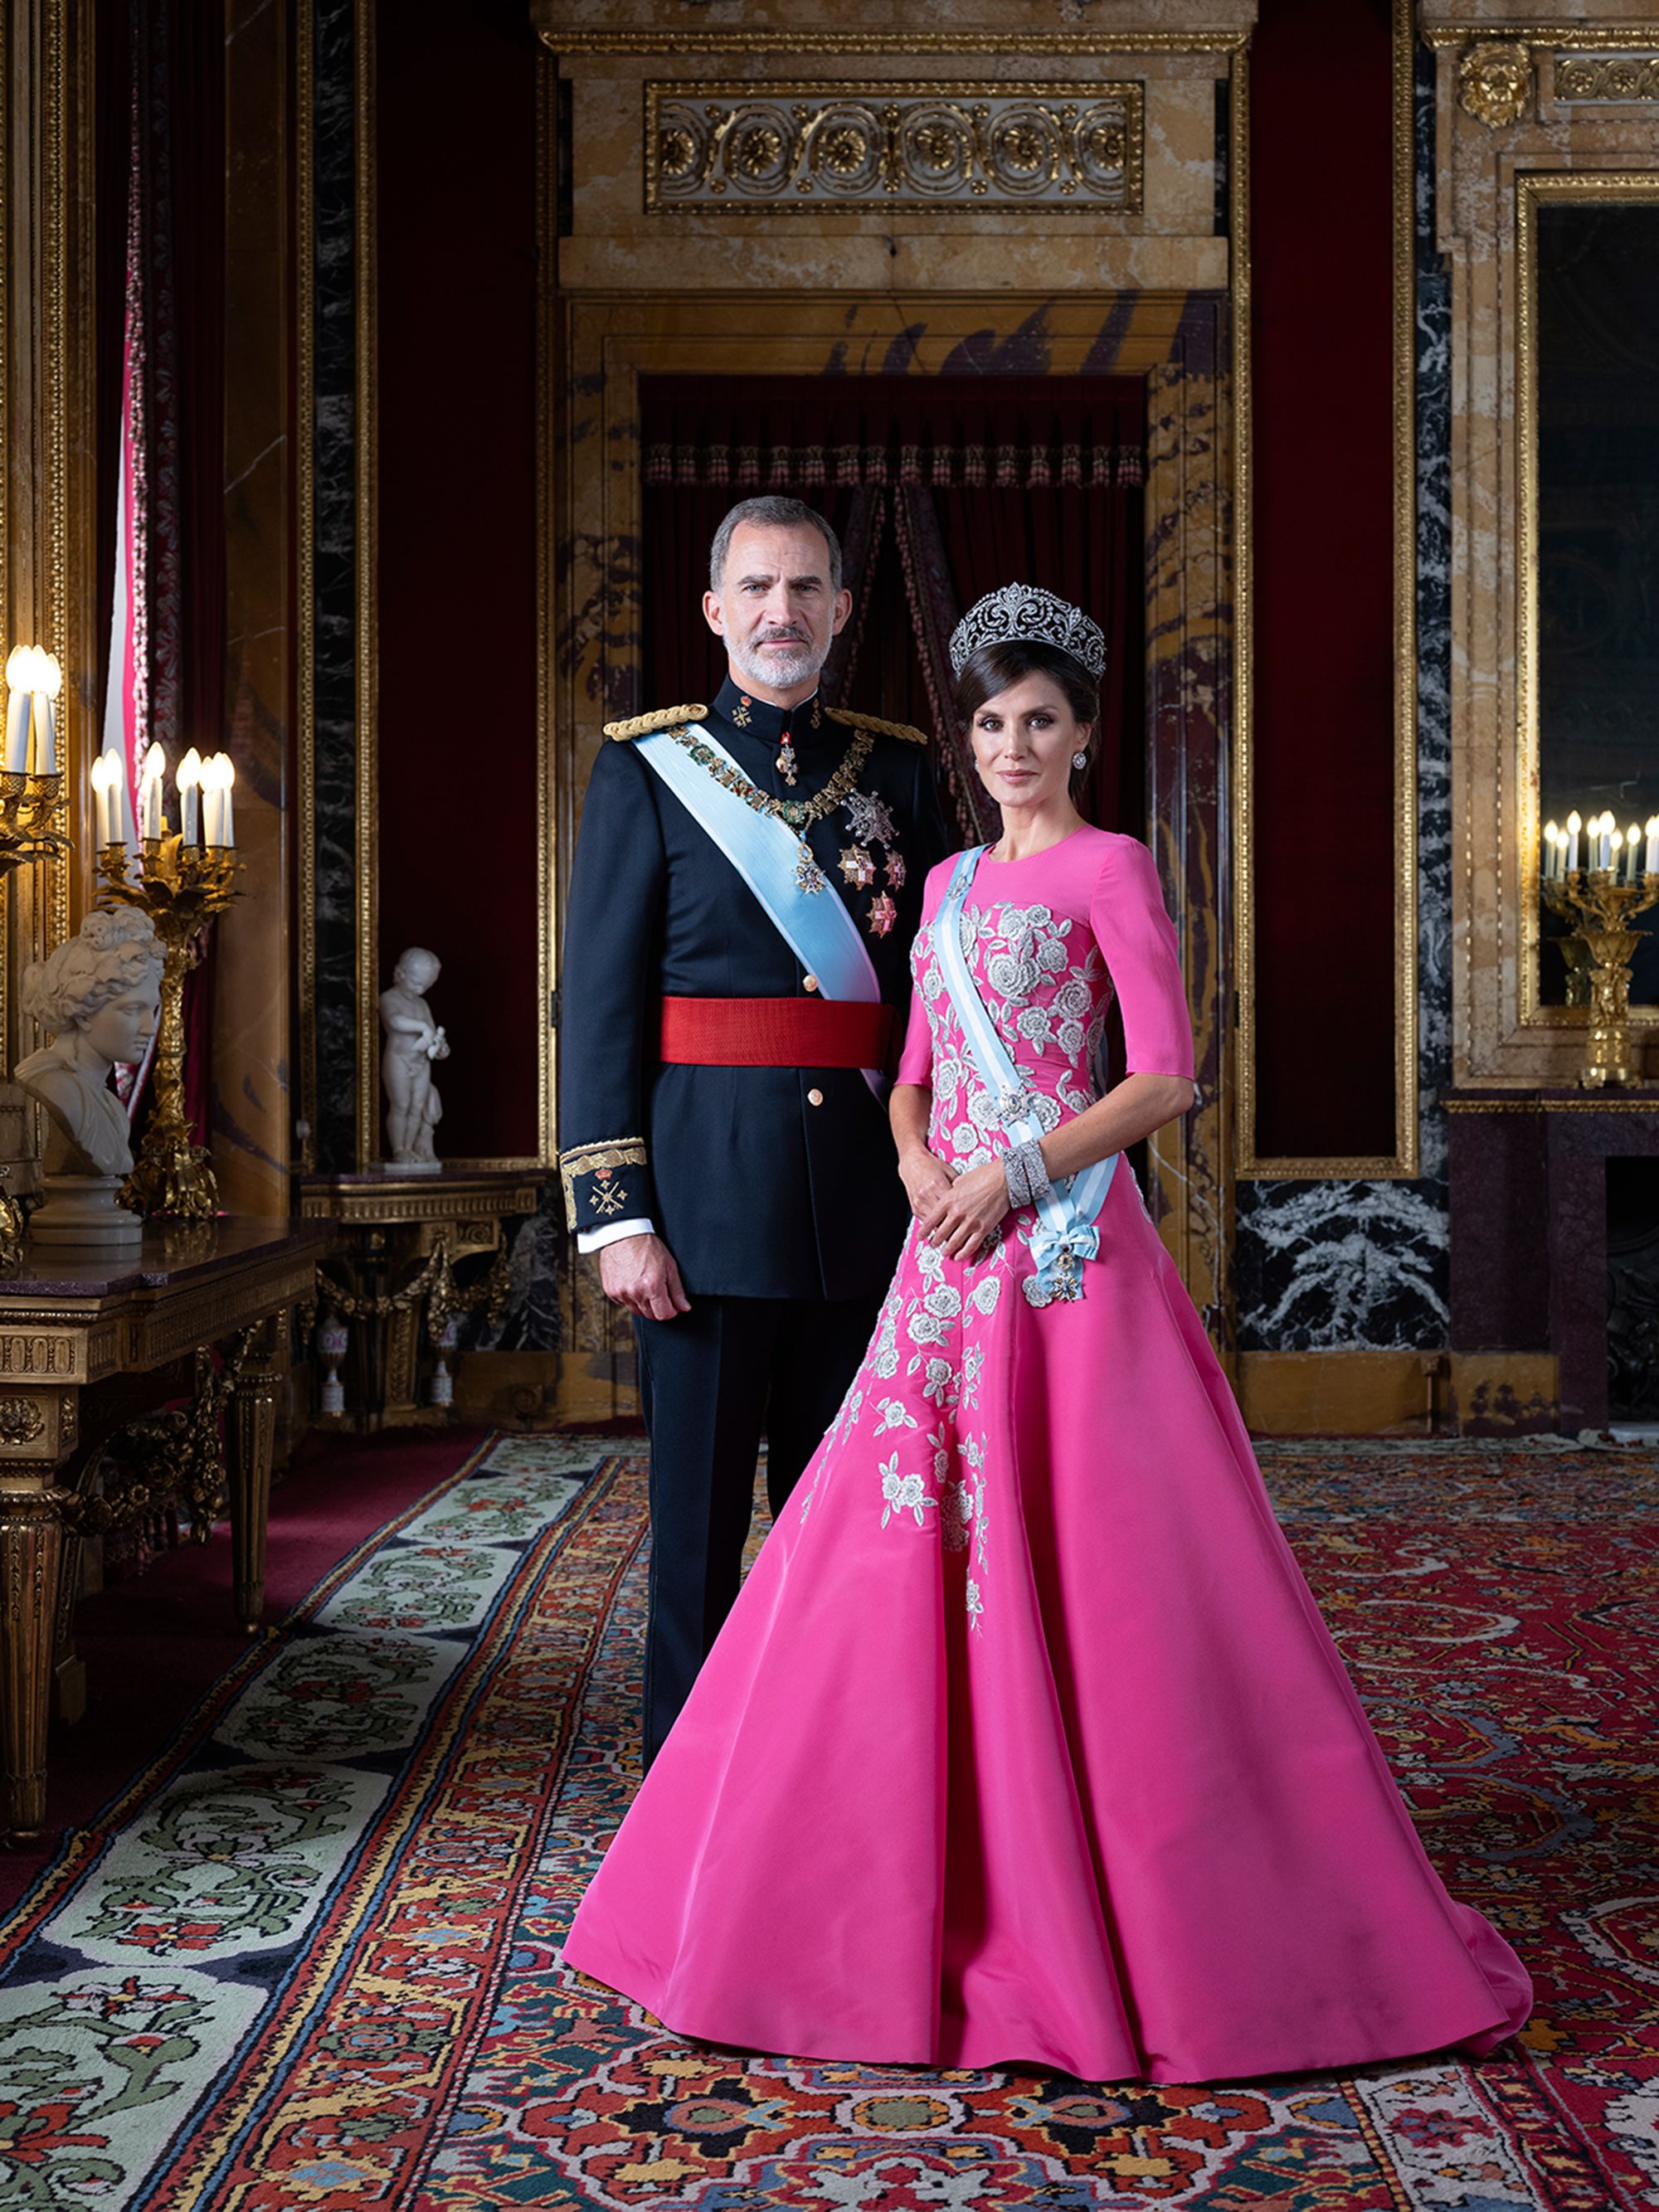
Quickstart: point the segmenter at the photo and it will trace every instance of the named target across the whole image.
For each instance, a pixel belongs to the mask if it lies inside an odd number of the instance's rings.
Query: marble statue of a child
[[[387,1102],[386,1135],[392,1164],[427,1172],[439,1168],[432,1136],[442,1110],[432,1075],[432,1062],[450,1057],[444,1028],[434,1024],[425,995],[441,975],[441,961],[428,951],[413,946],[403,953],[395,967],[392,985],[380,994],[379,1004],[384,1034],[381,1073]]]

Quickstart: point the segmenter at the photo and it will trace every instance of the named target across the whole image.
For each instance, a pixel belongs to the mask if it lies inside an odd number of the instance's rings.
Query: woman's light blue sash
[[[933,942],[941,975],[975,1066],[1011,1146],[1040,1139],[1045,1131],[1030,1105],[1031,1094],[995,1028],[962,948],[961,925],[965,898],[987,846],[979,846],[961,854],[933,925]],[[1097,1256],[1100,1239],[1097,1221],[1120,1157],[1115,1153],[1071,1177],[1055,1182],[1040,1201],[1030,1242],[1037,1273],[1024,1285],[1026,1297],[1034,1306],[1084,1296],[1083,1261]]]
[[[776,817],[761,814],[699,764],[671,733],[663,730],[634,740],[636,748],[736,869],[825,998],[877,1004],[882,999],[879,983],[857,925],[841,897],[811,864],[817,884],[809,890],[799,879],[805,842]],[[687,733],[740,776],[739,766],[702,726],[691,723]],[[864,1069],[865,1079],[879,1103],[887,1085],[881,1070]]]

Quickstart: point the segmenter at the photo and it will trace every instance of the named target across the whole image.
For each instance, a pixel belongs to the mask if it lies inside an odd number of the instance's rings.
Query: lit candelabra
[[[35,647],[18,647],[9,655],[5,667],[9,695],[3,772],[0,775],[0,878],[48,855],[60,855],[70,850],[70,839],[56,826],[64,805],[63,779],[57,767],[55,711],[62,678],[56,658]]]
[[[151,746],[140,779],[138,835],[134,836],[128,811],[125,763],[112,751],[94,765],[93,781],[99,848],[100,902],[138,906],[149,915],[164,949],[160,1019],[154,1068],[155,1103],[139,1158],[122,1192],[123,1202],[145,1215],[207,1218],[218,1209],[217,1188],[207,1151],[192,1141],[184,1105],[183,978],[200,957],[204,925],[237,895],[232,793],[234,770],[228,757],[187,753],[175,773],[181,827],[175,835],[162,811],[163,750]]]
[[[1659,815],[1620,832],[1609,811],[1585,821],[1574,811],[1564,832],[1553,820],[1545,826],[1540,890],[1549,910],[1572,924],[1575,954],[1568,958],[1570,981],[1588,959],[1588,1054],[1578,1081],[1585,1088],[1630,1085],[1641,1079],[1632,1059],[1629,1018],[1630,965],[1641,938],[1629,925],[1636,916],[1659,903]]]

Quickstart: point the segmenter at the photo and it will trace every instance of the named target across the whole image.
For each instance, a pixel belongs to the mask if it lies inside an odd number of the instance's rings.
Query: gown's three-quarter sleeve
[[[1194,1071],[1194,1047],[1176,933],[1165,906],[1154,860],[1147,848],[1133,837],[1114,837],[1092,890],[1090,924],[1106,962],[1121,1008],[1127,1048],[1126,1073],[1151,1073],[1193,1079]]]

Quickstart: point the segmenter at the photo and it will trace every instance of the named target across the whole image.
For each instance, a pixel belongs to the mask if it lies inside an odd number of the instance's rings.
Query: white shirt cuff
[[[597,1229],[578,1231],[577,1248],[580,1253],[586,1254],[596,1251],[606,1245],[626,1237],[655,1233],[653,1222],[648,1218],[627,1219]]]

